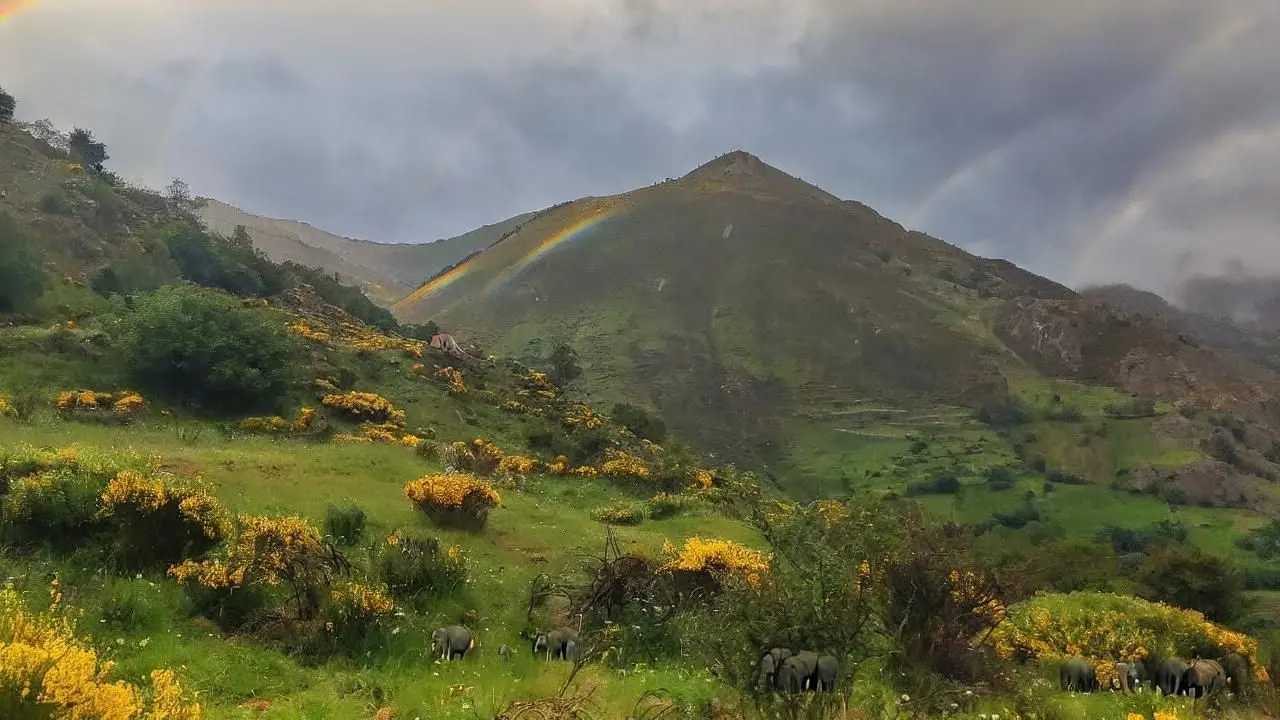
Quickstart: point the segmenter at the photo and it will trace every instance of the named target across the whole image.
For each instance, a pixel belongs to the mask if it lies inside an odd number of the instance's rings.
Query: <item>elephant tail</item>
[[[468,650],[471,650],[475,648],[475,641],[473,637],[469,639],[468,648]]]

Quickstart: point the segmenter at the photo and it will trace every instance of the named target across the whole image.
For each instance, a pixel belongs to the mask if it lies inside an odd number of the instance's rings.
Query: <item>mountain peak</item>
[[[752,154],[742,150],[733,150],[699,166],[681,179],[685,184],[710,185],[719,189],[743,192],[755,195],[796,198],[802,197],[824,203],[839,202],[838,198],[817,187],[772,166]]]

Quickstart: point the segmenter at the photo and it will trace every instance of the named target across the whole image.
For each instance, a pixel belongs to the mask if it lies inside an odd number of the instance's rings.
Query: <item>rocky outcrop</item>
[[[1276,509],[1275,503],[1265,491],[1264,481],[1240,472],[1229,464],[1216,460],[1202,460],[1174,469],[1158,468],[1143,464],[1132,475],[1132,490],[1157,495],[1171,503],[1220,508],[1246,508],[1270,513]]]

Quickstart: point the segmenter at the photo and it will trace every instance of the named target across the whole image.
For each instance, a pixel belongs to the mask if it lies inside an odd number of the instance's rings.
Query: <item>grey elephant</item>
[[[1240,696],[1247,694],[1251,680],[1251,672],[1249,660],[1242,655],[1233,652],[1225,656],[1220,662],[1226,676],[1227,688],[1233,693]]]
[[[1141,667],[1140,663],[1133,663],[1117,662],[1115,665],[1115,681],[1119,690],[1124,693],[1140,692],[1142,688]]]
[[[1189,665],[1180,659],[1176,658],[1167,658],[1153,663],[1152,678],[1153,686],[1159,689],[1163,695],[1168,696],[1182,694],[1184,687],[1184,676]]]
[[[757,681],[759,685],[766,689],[773,689],[776,685],[776,677],[782,663],[785,659],[792,656],[791,649],[775,647],[773,648],[761,648],[757,664],[759,673]]]
[[[432,636],[433,647],[441,660],[451,661],[456,658],[460,660],[465,659],[466,653],[475,647],[475,641],[468,629],[460,625],[455,625],[437,629]]]
[[[1226,675],[1222,666],[1217,661],[1198,659],[1193,662],[1185,671],[1183,675],[1183,687],[1186,694],[1196,699],[1220,692],[1226,686]]]
[[[819,656],[817,661],[816,670],[813,680],[812,689],[819,692],[831,692],[835,690],[839,671],[839,661],[833,656]]]
[[[1063,662],[1059,670],[1060,685],[1063,690],[1071,692],[1092,692],[1098,685],[1095,668],[1088,662],[1080,658],[1069,658]]]
[[[809,651],[802,651],[783,660],[777,674],[776,683],[778,691],[789,693],[799,693],[811,688],[817,668],[818,658],[817,654]]]
[[[571,628],[563,627],[536,636],[533,641],[532,650],[535,655],[542,654],[549,660],[553,659],[566,660],[570,655],[570,642],[575,649],[580,640],[578,633]]]

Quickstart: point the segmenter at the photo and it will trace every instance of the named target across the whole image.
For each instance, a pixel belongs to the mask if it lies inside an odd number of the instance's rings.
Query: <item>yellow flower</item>
[[[663,569],[696,572],[724,572],[741,577],[752,586],[758,585],[761,578],[768,570],[771,557],[732,541],[720,539],[705,539],[696,536],[687,539],[679,551],[669,544],[664,545],[663,554],[669,558]]]
[[[502,502],[499,494],[489,485],[468,474],[456,473],[423,476],[405,485],[404,490],[409,499],[421,507],[432,506],[446,508],[460,507],[470,497],[484,505],[497,506]]]
[[[395,408],[391,402],[377,394],[353,391],[343,394],[327,394],[322,400],[323,405],[346,414],[353,418],[382,423],[388,423],[398,426],[403,426],[406,418],[405,413]]]

